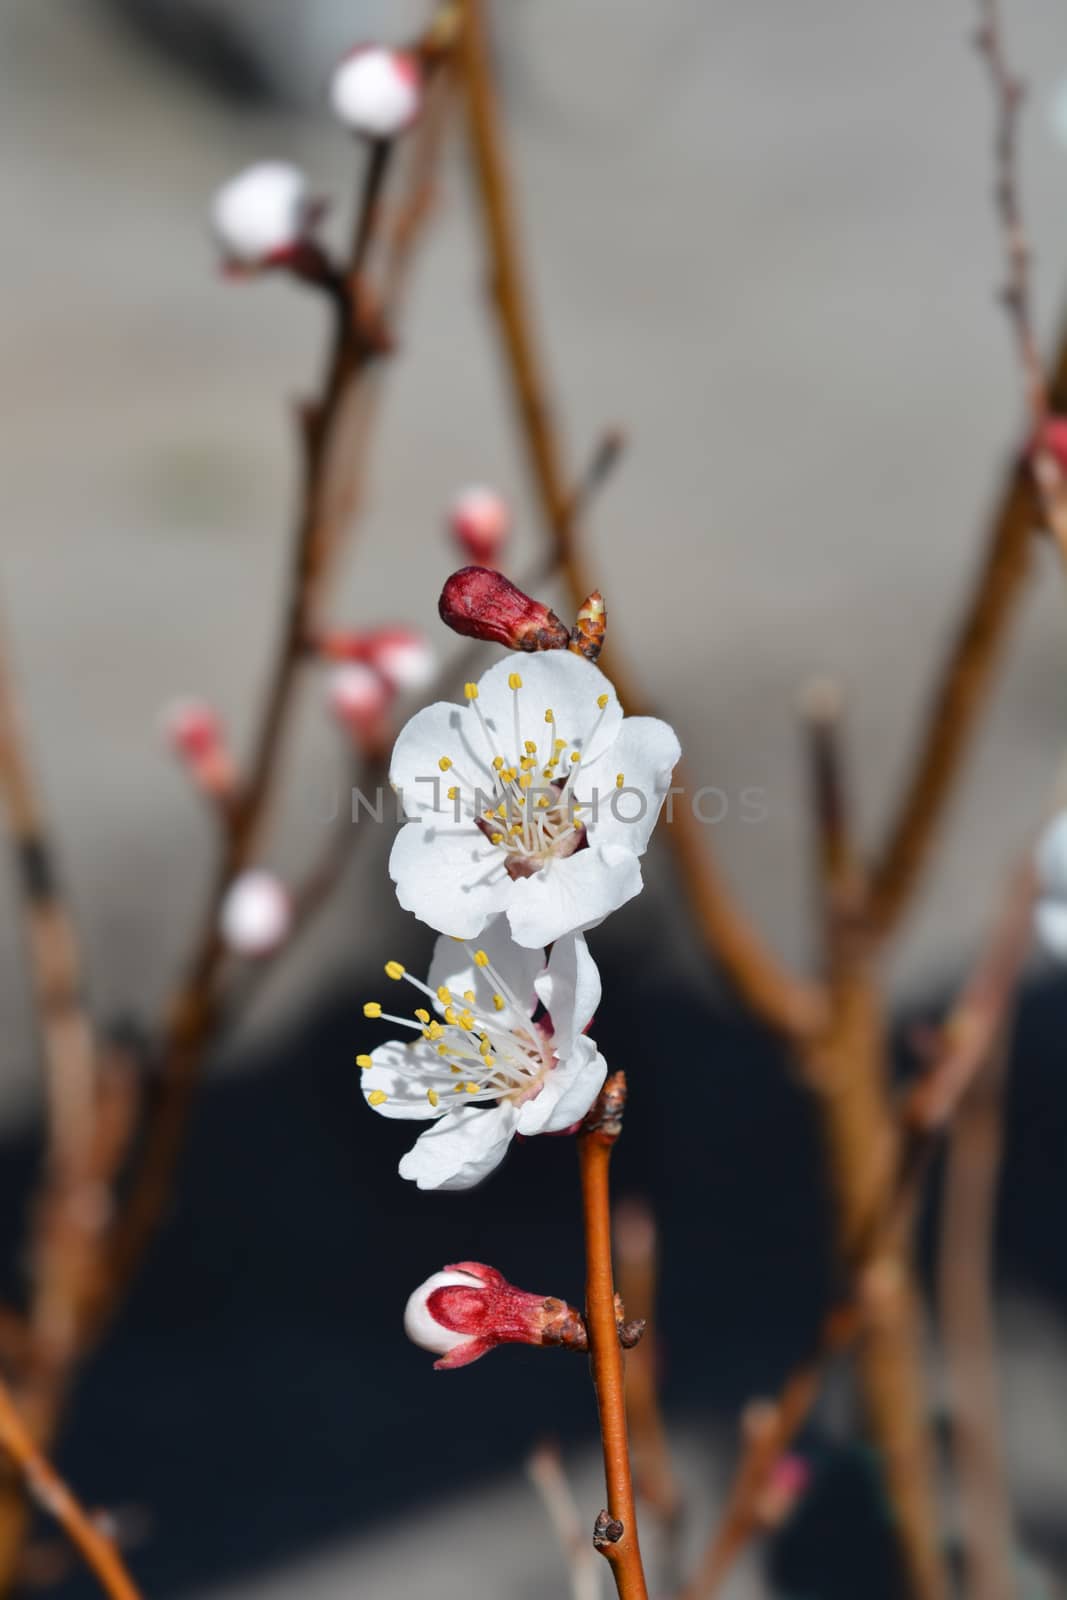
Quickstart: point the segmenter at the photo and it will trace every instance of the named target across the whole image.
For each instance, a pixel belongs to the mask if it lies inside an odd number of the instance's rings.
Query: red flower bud
[[[454,538],[472,561],[483,566],[495,566],[508,536],[511,519],[507,504],[494,490],[480,486],[472,486],[462,491],[453,503],[449,515],[449,527]]]
[[[587,1349],[587,1333],[580,1313],[563,1301],[526,1292],[511,1285],[495,1268],[476,1262],[460,1262],[432,1275],[409,1297],[404,1316],[405,1331],[414,1343],[439,1355],[435,1370],[455,1369],[471,1363],[500,1343],[562,1346],[579,1350]]]
[[[377,671],[359,661],[348,661],[332,669],[327,688],[328,701],[333,714],[350,732],[359,744],[373,749],[388,742],[387,714],[393,698],[393,689]]]
[[[533,651],[568,648],[571,633],[554,612],[525,594],[500,573],[476,566],[459,569],[447,580],[439,599],[439,613],[443,622],[459,634],[500,644],[512,650]]]

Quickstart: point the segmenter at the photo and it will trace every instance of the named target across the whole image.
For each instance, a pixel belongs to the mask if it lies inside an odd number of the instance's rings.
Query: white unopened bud
[[[456,541],[472,561],[481,566],[494,566],[510,532],[511,518],[509,508],[503,498],[492,489],[481,485],[466,487],[456,498],[449,513],[449,527]]]
[[[224,897],[220,911],[219,931],[224,942],[234,953],[248,957],[265,956],[283,943],[290,930],[292,915],[290,898],[281,882],[269,872],[261,869],[250,869],[235,879]]]
[[[303,239],[315,215],[316,207],[310,196],[306,178],[298,168],[284,162],[262,162],[249,167],[222,186],[216,194],[212,209],[213,232],[227,262],[246,267],[259,267],[279,261]]]
[[[373,46],[357,47],[342,60],[333,75],[330,93],[332,107],[339,120],[354,133],[373,139],[390,139],[404,131],[417,117],[421,102],[421,78],[418,64],[413,56],[397,50]]]
[[[483,1286],[478,1278],[468,1273],[444,1270],[433,1274],[410,1295],[404,1313],[404,1330],[410,1340],[421,1348],[443,1356],[465,1343],[469,1336],[467,1332],[449,1329],[434,1318],[429,1308],[430,1297],[438,1289],[449,1286],[458,1286],[480,1290]]]

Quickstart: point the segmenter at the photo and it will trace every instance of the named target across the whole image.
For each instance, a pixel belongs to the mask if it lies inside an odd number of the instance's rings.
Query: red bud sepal
[[[568,648],[572,636],[559,617],[547,607],[531,598],[497,571],[470,565],[454,573],[445,584],[439,600],[439,613],[443,622],[461,635],[499,644],[513,650],[529,652]]]

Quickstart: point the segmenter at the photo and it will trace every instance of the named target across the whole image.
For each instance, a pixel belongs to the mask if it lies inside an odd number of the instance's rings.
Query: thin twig
[[[979,1074],[952,1121],[943,1199],[938,1266],[938,1307],[948,1392],[953,1481],[960,1511],[965,1591],[969,1600],[1012,1600],[1017,1584],[1011,1504],[1006,1478],[1001,1437],[995,1329],[992,1306],[992,1265],[997,1193],[1003,1138],[1003,1089],[1010,1025],[1005,1017]]]
[[[637,1492],[658,1521],[662,1536],[658,1553],[662,1586],[672,1592],[678,1587],[679,1546],[684,1505],[681,1487],[673,1466],[659,1395],[659,1349],[655,1334],[657,1274],[657,1239],[655,1222],[646,1203],[630,1197],[614,1208],[614,1231],[618,1290],[628,1316],[645,1322],[643,1338],[631,1352],[626,1363],[626,1403]]]
[[[6,1385],[0,1382],[0,1445],[17,1467],[33,1500],[45,1511],[59,1522],[96,1576],[104,1592],[116,1600],[139,1600],[139,1592],[114,1544],[87,1514],[38,1448]]]
[[[526,1463],[528,1474],[539,1494],[567,1564],[572,1600],[598,1600],[600,1593],[600,1568],[592,1545],[582,1528],[576,1502],[564,1471],[559,1449],[555,1443],[543,1442],[534,1449]]]
[[[462,69],[476,187],[485,235],[489,285],[517,414],[543,519],[553,543],[559,568],[576,608],[594,590],[580,555],[580,531],[561,444],[548,397],[520,253],[517,218],[491,64],[484,0],[464,0],[459,58]],[[664,833],[675,853],[679,876],[708,946],[743,999],[769,1025],[790,1035],[808,1033],[822,1016],[821,996],[783,967],[749,923],[725,885],[689,806],[677,806]],[[631,714],[638,710],[640,698],[624,678],[616,652],[607,651],[602,663]],[[675,781],[687,794],[692,792],[680,768]]]
[[[586,1315],[592,1372],[599,1413],[608,1506],[598,1517],[593,1542],[609,1562],[620,1600],[648,1600],[641,1558],[627,1434],[623,1354],[619,1339],[612,1266],[609,1172],[612,1153],[621,1129],[626,1096],[625,1074],[617,1073],[608,1079],[578,1136],[578,1147],[586,1253]]]

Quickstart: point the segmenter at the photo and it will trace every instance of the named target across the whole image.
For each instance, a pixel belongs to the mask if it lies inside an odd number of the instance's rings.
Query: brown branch
[[[595,1553],[582,1529],[576,1504],[563,1467],[558,1446],[553,1443],[544,1442],[533,1451],[527,1461],[527,1472],[539,1494],[567,1564],[572,1600],[597,1600],[600,1590]]]
[[[1003,1134],[1003,1088],[1009,1028],[1006,1018],[969,1093],[964,1097],[952,1124],[944,1189],[938,1265],[938,1309],[948,1388],[950,1444],[961,1516],[964,1582],[968,1600],[1010,1600],[1017,1588],[1012,1515],[1001,1440],[995,1327],[992,1306],[992,1257]]]
[[[520,254],[518,224],[490,58],[484,0],[464,0],[459,59],[462,70],[473,167],[489,265],[488,278],[508,376],[536,493],[564,582],[577,608],[595,588],[580,556],[581,533],[559,436],[549,401]],[[769,1025],[788,1034],[809,1032],[821,1015],[821,997],[784,968],[752,928],[721,877],[694,816],[686,805],[677,808],[664,833],[674,851],[679,875],[703,935],[741,997]],[[616,653],[607,652],[601,662],[630,712],[637,712],[641,699],[625,679]],[[690,793],[680,768],[676,782]]]
[[[99,1581],[102,1589],[115,1600],[139,1600],[139,1593],[115,1546],[84,1510],[38,1448],[7,1387],[0,1381],[0,1446],[17,1467],[32,1498],[40,1507],[59,1522]]]
[[[369,405],[353,417],[353,399],[377,370],[376,350],[365,339],[360,314],[366,308],[365,268],[387,214],[381,200],[387,154],[374,145],[366,167],[345,277],[351,292],[336,302],[332,343],[318,398],[304,412],[304,487],[294,535],[287,612],[249,770],[224,847],[196,949],[170,1006],[165,1028],[157,1109],[150,1124],[135,1183],[117,1233],[110,1278],[99,1313],[104,1316],[135,1268],[166,1207],[191,1104],[206,1052],[223,1014],[225,951],[218,935],[218,912],[230,882],[250,861],[261,839],[277,786],[283,745],[307,639],[315,633],[326,578],[335,565],[339,527],[354,508],[357,492],[352,462],[363,464],[363,440],[370,421]],[[409,166],[409,190],[399,215],[391,219],[386,261],[399,280],[379,301],[394,311],[422,225],[429,214],[434,163],[440,151],[448,73],[443,67],[432,87],[425,128]],[[348,430],[359,423],[355,439]]]
[[[662,1583],[671,1590],[677,1587],[678,1548],[684,1505],[681,1487],[672,1463],[659,1396],[659,1350],[654,1334],[657,1279],[657,1243],[655,1222],[646,1204],[632,1197],[615,1206],[614,1229],[618,1290],[628,1315],[646,1324],[643,1338],[630,1355],[626,1367],[626,1403],[637,1492],[657,1518],[663,1534]]]
[[[641,1559],[627,1436],[623,1354],[618,1335],[612,1266],[609,1173],[612,1153],[621,1128],[626,1095],[625,1075],[618,1072],[607,1080],[578,1137],[587,1269],[586,1314],[593,1378],[599,1412],[608,1506],[598,1517],[593,1542],[609,1562],[620,1600],[647,1600],[647,1590]]]

